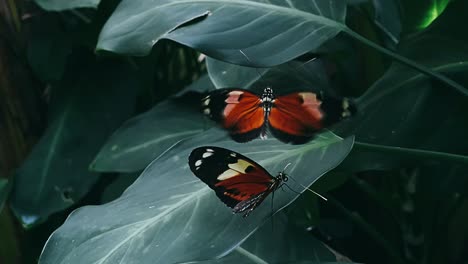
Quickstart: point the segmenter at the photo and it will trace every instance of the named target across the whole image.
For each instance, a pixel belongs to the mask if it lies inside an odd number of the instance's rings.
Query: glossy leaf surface
[[[295,179],[288,182],[289,186],[298,192],[305,191],[298,183],[308,186],[326,172],[338,165],[350,150],[353,144],[353,137],[343,140],[328,132],[319,135],[317,139],[307,144],[298,146],[286,145],[274,139],[256,140],[248,144],[237,144],[228,139],[223,131],[212,129],[202,134],[180,143],[150,164],[133,185],[129,187],[119,199],[105,205],[84,207],[73,212],[64,224],[50,238],[43,252],[40,263],[91,263],[95,262],[108,263],[152,263],[159,262],[174,263],[217,258],[226,255],[256,230],[271,214],[271,199],[269,198],[246,219],[232,213],[215,195],[213,191],[192,174],[188,167],[187,161],[191,150],[199,146],[212,145],[228,148],[241,153],[258,162],[273,174],[283,169],[288,162],[292,163],[287,172]],[[285,207],[298,197],[298,193],[286,189],[275,192],[273,209],[277,211]]]
[[[100,2],[100,0],[35,0],[36,3],[44,9],[48,11],[60,11],[79,8],[96,8]]]
[[[335,36],[345,27],[344,22],[346,14],[346,2],[339,0],[316,0],[304,1],[300,0],[282,1],[228,0],[159,0],[155,1],[149,0],[138,1],[130,0],[123,0],[104,27],[96,49],[128,54],[141,55],[147,55],[154,44],[162,39],[170,39],[198,50],[212,57],[239,64],[251,64],[246,56],[257,65],[271,66],[285,62],[306,52],[317,49],[321,44]]]

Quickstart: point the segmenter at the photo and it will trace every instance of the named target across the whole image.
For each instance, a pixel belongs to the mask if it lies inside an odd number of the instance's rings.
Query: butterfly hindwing
[[[233,139],[238,142],[246,142],[258,137],[264,129],[264,111],[261,105],[261,100],[258,95],[246,90],[240,89],[220,89],[210,93],[208,96],[202,99],[202,109],[203,113],[219,123],[228,131]]]
[[[274,182],[274,178],[262,167],[250,159],[238,153],[223,148],[208,146],[194,149],[189,157],[189,165],[192,172],[212,189],[213,189],[218,197],[229,207],[234,208],[240,203],[262,195],[268,195],[270,188]],[[246,210],[238,211],[234,210],[234,212],[242,212]],[[253,205],[259,205],[260,201]]]

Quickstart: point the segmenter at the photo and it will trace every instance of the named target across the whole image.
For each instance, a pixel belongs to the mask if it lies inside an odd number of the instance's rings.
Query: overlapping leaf
[[[178,99],[169,99],[158,104],[149,111],[129,120],[112,135],[101,149],[91,165],[92,170],[96,171],[113,172],[135,172],[143,169],[153,160],[164,152],[170,147],[179,141],[197,134],[207,129],[210,125],[199,111],[200,95],[198,92],[214,89],[207,75],[196,81],[182,92]],[[191,100],[191,102],[185,102],[183,98]]]
[[[96,8],[100,2],[100,0],[35,0],[36,3],[44,9],[50,11],[60,11],[79,8]]]
[[[280,213],[276,215],[245,241],[228,255],[219,259],[195,262],[198,264],[230,264],[241,263],[246,264],[269,263],[300,263],[308,261],[315,264],[324,263],[336,262],[337,258],[326,246],[319,241],[315,239],[313,235],[299,229],[293,225],[285,215]]]
[[[316,0],[304,1],[300,0],[282,1],[234,0],[154,0],[135,1],[131,0],[123,0],[104,27],[96,49],[128,54],[143,55],[148,54],[154,44],[162,39],[170,39],[194,48],[212,57],[239,64],[250,64],[248,58],[256,64],[268,66],[280,64],[306,52],[316,49],[323,43],[337,34],[343,29],[346,12],[346,2],[339,0]]]
[[[50,214],[67,208],[83,197],[97,180],[99,175],[89,172],[88,167],[94,156],[108,136],[115,128],[133,112],[135,96],[135,91],[127,87],[138,86],[137,76],[127,67],[117,63],[116,65],[100,64],[107,71],[102,71],[100,67],[91,68],[80,76],[69,77],[59,86],[54,86],[52,95],[49,119],[50,123],[42,138],[33,149],[17,173],[12,198],[12,207],[16,215],[20,218],[24,225],[31,225],[46,219]]]
[[[465,145],[461,143],[468,129],[465,125],[463,113],[467,111],[465,98],[460,96],[437,82],[433,82],[425,75],[397,64],[393,64],[387,72],[359,99],[359,103],[361,112],[351,125],[359,141],[390,146],[402,147],[461,154],[466,154]],[[425,34],[420,34],[401,43],[400,52],[431,68],[435,71],[449,74],[462,84],[468,85],[468,81],[464,75],[468,68],[468,38],[459,38],[459,32],[452,29],[453,22],[467,21],[467,16],[462,12],[467,5],[461,2],[457,5],[451,6],[446,11],[443,16],[451,19],[437,20]],[[356,148],[348,161],[343,164],[353,166],[358,164],[369,169],[381,169],[396,164],[392,158],[376,155],[373,150],[362,149]],[[390,155],[403,160],[408,159],[403,150],[399,155]],[[445,52],[440,52],[440,46],[445,47]],[[359,161],[354,160],[360,156]]]
[[[49,240],[43,252],[40,263],[153,263],[157,262],[174,263],[215,258],[227,254],[259,227],[271,213],[271,200],[267,199],[257,210],[250,215],[248,221],[237,215],[232,215],[229,208],[219,201],[212,191],[189,171],[187,162],[188,156],[193,148],[204,145],[212,145],[230,148],[244,154],[260,163],[273,173],[281,171],[288,162],[292,163],[288,172],[296,180],[288,182],[289,186],[299,192],[305,191],[299,184],[308,186],[324,173],[338,165],[352,147],[353,138],[342,140],[328,132],[318,135],[317,139],[307,144],[296,146],[284,144],[274,139],[256,140],[247,144],[238,144],[227,138],[225,132],[212,129],[202,134],[180,143],[150,164],[136,182],[126,190],[120,198],[106,205],[84,207],[73,212],[63,226],[56,230]],[[278,211],[295,200],[299,194],[285,189],[277,191],[274,198],[274,211]]]

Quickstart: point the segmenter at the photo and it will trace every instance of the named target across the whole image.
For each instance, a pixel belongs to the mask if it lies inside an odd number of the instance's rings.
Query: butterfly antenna
[[[293,177],[289,176],[288,178],[292,179],[293,181],[297,183],[306,190],[307,190],[313,193],[324,200],[327,201],[327,198],[326,198],[313,190],[305,186],[299,182],[294,179]],[[288,163],[283,170],[283,173],[287,168],[287,167],[291,165],[291,163]],[[292,190],[287,184],[286,186],[291,190]]]
[[[247,60],[250,64],[254,64],[253,63],[249,58],[243,51],[239,49],[239,51]],[[260,72],[257,67],[254,67],[256,71],[260,78],[261,80],[263,77],[263,76]]]
[[[288,178],[292,179],[292,180],[297,183],[306,190],[307,190],[313,193],[324,200],[325,201],[329,200],[322,195],[307,187],[295,180],[294,178],[290,177]]]

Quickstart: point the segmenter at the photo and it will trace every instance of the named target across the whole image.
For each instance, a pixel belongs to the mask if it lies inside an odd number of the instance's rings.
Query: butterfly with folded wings
[[[236,152],[223,148],[211,146],[205,146],[194,149],[189,156],[189,166],[192,172],[212,189],[213,189],[220,200],[232,209],[233,213],[243,213],[243,217],[247,217],[253,210],[262,203],[269,194],[277,190],[284,182],[288,181],[288,177],[284,172],[280,172],[277,176],[273,176],[260,165],[254,161]]]

